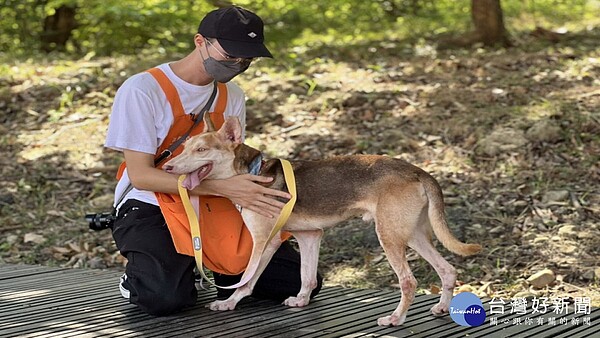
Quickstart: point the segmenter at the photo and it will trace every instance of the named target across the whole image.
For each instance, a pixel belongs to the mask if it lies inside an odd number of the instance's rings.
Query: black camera
[[[116,219],[116,215],[113,213],[97,213],[95,214],[85,214],[85,218],[89,225],[89,229],[96,231],[100,231],[111,227]]]

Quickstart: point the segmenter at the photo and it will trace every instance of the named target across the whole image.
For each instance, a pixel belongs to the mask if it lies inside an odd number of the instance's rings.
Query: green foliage
[[[0,16],[2,19],[0,22],[0,50],[5,52],[19,54],[32,49],[39,49],[36,38],[32,32],[40,32],[42,29],[42,24],[44,15],[44,11],[37,0],[5,0],[0,7]]]
[[[358,1],[335,0],[327,1],[299,1],[243,0],[238,3],[255,10],[266,19],[268,37],[278,47],[286,47],[318,44],[335,45],[357,44],[375,39],[398,38],[406,37],[412,34],[423,35],[433,32],[443,26],[462,28],[469,19],[469,1],[396,0]]]
[[[85,1],[81,0],[80,21],[88,23],[76,32],[75,38],[82,43],[81,47],[84,51],[105,54],[115,51],[122,53],[136,53],[142,48],[151,48],[162,53],[187,48],[191,45],[193,35],[197,29],[197,21],[189,18],[197,17],[211,9],[205,2],[148,0],[144,1],[101,0]],[[190,13],[199,13],[191,16]]]
[[[29,55],[40,48],[40,36],[43,30],[43,23],[46,16],[54,14],[55,9],[63,5],[76,6],[76,19],[78,26],[73,32],[70,43],[67,47],[69,52],[80,54],[96,54],[105,55],[114,53],[127,54],[134,54],[145,48],[154,48],[159,52],[165,53],[189,48],[192,36],[196,32],[198,23],[196,18],[211,10],[211,6],[205,2],[149,0],[139,1],[123,0],[5,0],[0,12],[2,17],[0,39],[0,49],[17,55],[22,54]]]
[[[164,54],[187,51],[191,46],[192,37],[202,16],[215,7],[207,1],[127,0],[0,0],[0,50],[11,55],[35,55],[41,48],[40,37],[43,31],[44,18],[52,14],[61,5],[76,7],[77,25],[67,45],[67,53],[78,55],[136,54],[143,50]],[[240,0],[235,3],[254,11],[264,18],[269,46],[276,50],[280,49],[287,50],[295,46],[349,46],[374,41],[427,38],[441,33],[466,31],[470,24],[470,0],[383,0],[365,1],[359,0],[297,1],[275,0]],[[560,25],[600,16],[600,6],[597,0],[501,0],[509,30],[529,29],[536,24]]]

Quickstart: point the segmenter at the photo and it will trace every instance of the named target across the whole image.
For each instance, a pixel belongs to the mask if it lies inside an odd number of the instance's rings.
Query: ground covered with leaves
[[[444,256],[459,270],[457,289],[473,291],[481,296],[522,297],[546,295],[560,297],[591,297],[596,306],[600,305],[600,162],[600,31],[591,30],[550,45],[531,37],[522,37],[515,48],[499,50],[479,49],[437,51],[426,43],[385,42],[336,48],[321,46],[295,51],[296,57],[278,61],[260,61],[237,81],[248,95],[248,143],[263,150],[270,158],[315,159],[344,154],[380,154],[404,159],[431,173],[443,187],[449,222],[454,234],[461,240],[484,246],[482,254],[462,259],[437,245]],[[0,185],[0,263],[40,264],[78,268],[123,268],[124,261],[117,251],[109,232],[90,232],[82,218],[85,213],[108,211],[113,197],[114,175],[121,155],[102,148],[114,92],[127,77],[164,60],[146,56],[76,60],[12,61],[3,66],[0,79],[0,146],[2,150]],[[327,283],[352,287],[397,288],[397,280],[379,244],[372,225],[356,218],[327,231],[321,250],[320,266]],[[437,293],[441,283],[432,268],[412,251],[408,257],[422,292]]]

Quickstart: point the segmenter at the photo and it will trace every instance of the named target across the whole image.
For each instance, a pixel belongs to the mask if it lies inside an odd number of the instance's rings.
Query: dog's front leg
[[[268,244],[261,256],[257,270],[248,282],[244,285],[236,289],[234,293],[227,299],[214,301],[207,306],[210,309],[214,311],[222,311],[233,310],[236,306],[238,302],[247,296],[251,295],[257,281],[262,273],[281,244],[280,235],[279,232]]]
[[[230,297],[225,300],[217,300],[212,302],[207,306],[210,310],[217,311],[222,311],[233,310],[236,306],[239,301],[247,296],[251,294],[252,291],[247,284],[236,289],[234,293]]]
[[[302,307],[308,305],[310,301],[310,296],[312,292],[317,286],[317,271],[320,243],[323,234],[323,230],[315,230],[313,231],[298,231],[292,233],[298,242],[300,251],[301,265],[301,288],[296,297],[290,297],[284,301],[284,304],[291,307]]]

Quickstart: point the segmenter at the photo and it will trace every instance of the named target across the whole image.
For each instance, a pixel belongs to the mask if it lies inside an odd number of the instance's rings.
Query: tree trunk
[[[49,52],[56,49],[60,50],[64,50],[73,30],[77,27],[77,23],[75,19],[76,8],[65,5],[62,5],[56,9],[54,14],[46,17],[44,20],[43,31],[40,36],[43,51]]]
[[[504,25],[503,14],[500,3],[500,0],[471,0],[472,19],[475,27],[475,35],[477,40],[485,45],[490,46],[501,44],[505,46],[511,45]]]
[[[438,39],[438,49],[444,49],[460,47],[469,47],[477,43],[482,43],[487,46],[501,45],[505,47],[513,46],[503,23],[503,13],[500,4],[500,0],[472,0],[471,7],[472,20],[474,25],[474,30],[459,36],[443,36]]]

